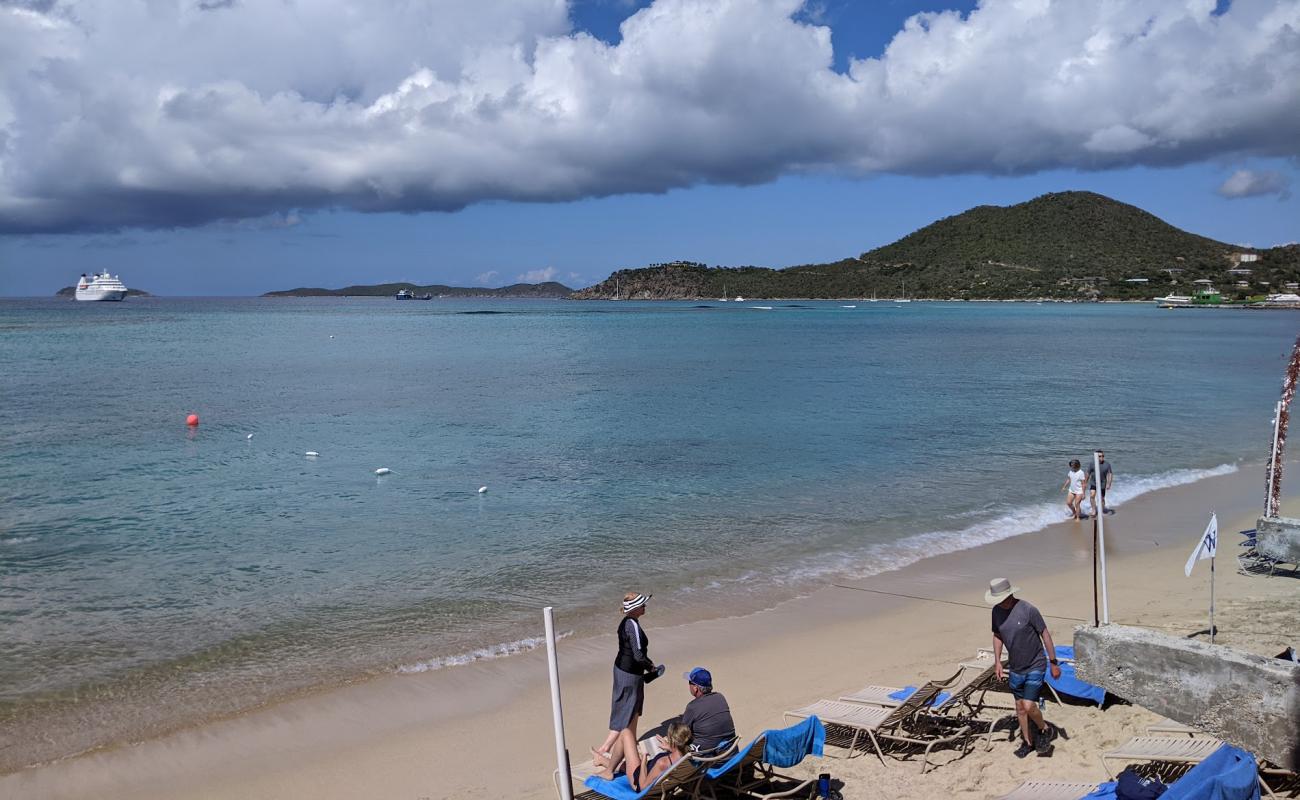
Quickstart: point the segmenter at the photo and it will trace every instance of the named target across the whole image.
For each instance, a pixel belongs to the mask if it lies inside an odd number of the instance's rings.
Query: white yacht
[[[1163,297],[1158,297],[1154,299],[1158,307],[1165,308],[1190,307],[1192,304],[1192,296],[1178,295],[1171,294]]]
[[[78,301],[122,301],[127,293],[127,289],[118,276],[112,275],[105,269],[102,274],[88,276],[82,274],[76,286],[74,297]]]

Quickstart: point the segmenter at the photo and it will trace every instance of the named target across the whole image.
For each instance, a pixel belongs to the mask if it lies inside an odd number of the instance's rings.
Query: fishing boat
[[[89,276],[82,274],[76,286],[74,296],[76,301],[120,301],[124,299],[128,290],[118,276],[112,275],[105,269],[101,274]]]
[[[412,291],[405,289],[400,289],[395,295],[395,299],[400,300],[408,300],[415,299],[415,295]]]

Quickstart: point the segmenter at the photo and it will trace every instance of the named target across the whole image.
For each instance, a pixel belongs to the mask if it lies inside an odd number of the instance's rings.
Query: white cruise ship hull
[[[78,288],[75,294],[76,301],[121,301],[126,296],[127,290],[123,289],[104,289],[93,287],[88,287],[84,289]]]

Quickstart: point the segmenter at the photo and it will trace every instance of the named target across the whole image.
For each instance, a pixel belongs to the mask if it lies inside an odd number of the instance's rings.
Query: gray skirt
[[[630,674],[614,666],[611,712],[609,730],[617,731],[628,728],[634,715],[638,716],[642,713],[644,697],[644,681],[642,676]]]

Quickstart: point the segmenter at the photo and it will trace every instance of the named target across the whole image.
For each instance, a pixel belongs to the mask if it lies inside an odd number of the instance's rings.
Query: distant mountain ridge
[[[348,286],[340,289],[304,288],[267,292],[261,297],[288,297],[395,296],[399,290],[406,290],[418,295],[430,294],[435,297],[446,297],[465,298],[469,297],[524,298],[567,298],[573,294],[573,289],[554,281],[534,284],[520,283],[498,288],[474,287],[455,287],[443,285],[419,285],[407,282]]]
[[[740,295],[749,298],[798,298],[913,297],[939,299],[1147,299],[1173,292],[1191,294],[1194,280],[1208,279],[1219,289],[1244,295],[1279,291],[1285,283],[1300,280],[1300,248],[1294,245],[1261,250],[1231,245],[1181,230],[1138,208],[1092,192],[1073,191],[1049,194],[1010,207],[979,206],[935,222],[888,245],[837,262],[776,269],[758,267],[714,268],[688,261],[618,271],[600,284],[575,293],[578,299],[706,299]],[[1258,259],[1238,265],[1239,253]],[[1228,269],[1250,269],[1249,273],[1228,274]]]

